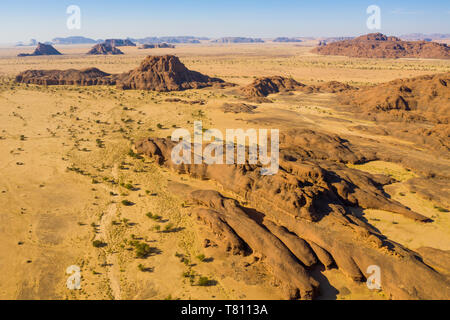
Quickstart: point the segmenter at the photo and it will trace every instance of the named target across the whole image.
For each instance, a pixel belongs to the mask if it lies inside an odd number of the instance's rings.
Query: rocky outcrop
[[[137,45],[130,40],[128,39],[108,39],[104,41],[104,44],[114,47],[127,46],[135,46]]]
[[[81,85],[85,86],[96,85],[114,85],[116,82],[116,76],[104,72],[96,68],[87,68],[89,69],[77,70],[73,69],[65,70],[28,70],[17,75],[15,81],[20,83],[24,83],[42,85]]]
[[[338,55],[352,57],[377,58],[425,58],[446,59],[450,59],[450,47],[445,44],[423,41],[403,41],[399,38],[386,36],[380,33],[373,33],[349,40],[339,41],[328,43],[322,43],[312,51],[324,55]]]
[[[86,53],[89,55],[119,55],[124,54],[121,50],[113,46],[103,43],[100,44],[93,46],[91,50]]]
[[[255,79],[252,83],[244,87],[240,88],[240,92],[245,96],[250,97],[266,97],[270,94],[281,92],[294,91],[306,86],[298,82],[291,78],[287,78],[279,76],[274,76],[272,77],[264,77]]]
[[[60,55],[62,54],[51,45],[48,44],[38,43],[37,47],[34,51],[34,52],[30,54],[22,53],[18,54],[19,57],[32,56],[52,55]]]
[[[370,87],[362,88],[357,91],[353,91],[345,92],[339,96],[340,101],[344,103],[355,107],[360,112],[376,114],[380,117],[384,117],[414,120],[424,120],[431,121],[435,123],[449,123],[450,107],[450,72],[441,74],[429,75],[396,80]]]
[[[194,215],[209,227],[225,250],[238,255],[258,254],[281,283],[287,298],[312,299],[320,289],[311,272],[315,266],[322,265],[327,268],[337,268],[354,281],[365,281],[368,277],[368,266],[380,266],[382,289],[390,299],[448,299],[450,295],[450,284],[447,276],[432,268],[415,253],[394,242],[390,241],[376,230],[348,210],[351,207],[376,208],[399,213],[415,220],[425,222],[427,218],[390,199],[383,191],[383,185],[393,182],[389,177],[376,176],[349,168],[340,162],[361,161],[365,156],[352,145],[335,137],[309,131],[293,131],[280,136],[280,171],[274,176],[260,176],[261,165],[205,165],[174,164],[170,156],[176,143],[164,138],[148,138],[137,142],[135,146],[137,152],[153,159],[158,164],[180,174],[186,174],[199,179],[215,181],[228,194],[235,195],[247,205],[242,206],[234,199],[226,197],[214,190],[195,190],[190,197]],[[333,149],[335,155],[324,159],[321,154]]]
[[[248,98],[264,98],[271,94],[283,92],[298,91],[309,93],[334,93],[352,90],[356,89],[355,88],[347,84],[336,81],[331,81],[316,85],[308,85],[298,82],[291,78],[287,78],[280,76],[274,76],[270,77],[264,77],[256,79],[250,84],[239,89],[241,94]],[[265,102],[264,100],[260,102]]]
[[[143,61],[139,67],[129,72],[121,74],[110,74],[103,72],[96,68],[91,68],[83,70],[28,70],[19,74],[16,78],[16,82],[23,83],[29,83],[45,85],[60,85],[64,84],[85,85],[117,85],[118,88],[125,89],[151,90],[158,91],[176,91],[188,89],[197,89],[212,86],[220,88],[227,86],[232,86],[232,84],[226,83],[221,79],[209,77],[198,72],[187,69],[176,56],[168,55],[164,56],[149,56]]]
[[[118,87],[124,89],[152,90],[161,92],[170,91],[176,91],[188,89],[197,89],[212,86],[218,86],[225,85],[224,80],[209,77],[198,72],[187,69],[184,64],[180,61],[178,57],[171,55],[163,56],[149,56],[143,60],[139,67],[127,73],[121,75],[118,83]]]

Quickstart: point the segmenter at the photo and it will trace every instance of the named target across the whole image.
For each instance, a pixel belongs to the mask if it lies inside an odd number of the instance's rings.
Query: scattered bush
[[[200,276],[198,280],[198,283],[196,283],[200,286],[208,286],[211,284],[211,280],[208,277]]]
[[[171,230],[172,230],[173,226],[174,226],[173,223],[168,223],[170,224],[165,225],[164,230],[167,232]]]
[[[156,214],[151,214],[153,213],[149,212],[145,215],[149,218],[156,221],[160,221],[162,217]]]
[[[122,205],[127,206],[133,206],[134,204],[133,202],[126,200],[122,200]]]
[[[199,254],[201,255],[197,255],[196,257],[199,261],[203,262],[206,258],[207,257],[203,254]]]
[[[438,206],[433,207],[440,212],[447,213],[445,212],[449,212],[450,211],[446,209]]]
[[[93,244],[94,247],[99,248],[105,245],[104,244],[102,241],[98,240],[94,240],[92,244]]]

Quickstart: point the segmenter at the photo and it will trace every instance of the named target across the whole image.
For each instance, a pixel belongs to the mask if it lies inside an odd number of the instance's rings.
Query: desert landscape
[[[209,41],[193,39],[188,43],[162,41],[154,45],[131,45],[126,40],[87,44],[55,44],[51,46],[0,48],[0,200],[0,299],[62,299],[243,300],[318,299],[327,300],[450,299],[450,126],[450,48],[444,43],[404,40],[379,34],[370,34],[361,38],[323,43],[318,40],[278,38],[273,41],[228,37]],[[182,127],[192,132],[200,120],[204,129],[279,129],[279,171],[273,176],[261,176],[262,164],[176,164],[170,156],[176,144],[170,139],[173,131]],[[372,290],[367,287],[368,267],[378,265],[381,272],[381,289]],[[73,291],[67,287],[69,266],[80,266],[81,288]]]

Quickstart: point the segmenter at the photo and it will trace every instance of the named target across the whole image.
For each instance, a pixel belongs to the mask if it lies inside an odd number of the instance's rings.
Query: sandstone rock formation
[[[224,85],[224,80],[209,77],[198,72],[187,69],[184,64],[180,61],[178,57],[171,55],[164,56],[149,56],[143,60],[139,67],[127,73],[121,75],[118,83],[118,87],[125,89],[152,90],[157,91],[175,91],[189,89],[196,89],[216,85]]]
[[[19,83],[24,83],[42,85],[82,85],[86,86],[95,85],[114,85],[116,82],[116,76],[104,72],[96,68],[87,68],[89,69],[77,70],[73,69],[65,70],[28,70],[17,75],[15,81]]]
[[[386,36],[380,33],[371,33],[373,34],[364,35],[354,39],[341,41],[337,41],[332,43],[323,43],[314,49],[314,52],[325,55],[339,55],[353,57],[378,58],[425,58],[450,59],[450,47],[445,44],[423,41],[403,41],[399,38]]]
[[[165,56],[149,56],[144,60],[139,67],[126,73],[113,75],[101,71],[95,68],[91,68],[83,70],[28,70],[19,74],[16,78],[16,82],[23,83],[30,83],[44,85],[64,85],[68,84],[85,85],[116,85],[122,89],[154,90],[157,91],[176,91],[188,89],[197,89],[212,86],[219,87],[232,86],[232,84],[226,83],[222,80],[217,78],[212,78],[195,71],[188,70],[180,60],[175,56],[167,55]]]
[[[157,164],[179,173],[216,182],[229,194],[235,194],[246,203],[245,207],[234,199],[228,198],[213,190],[196,190],[190,196],[195,216],[209,227],[225,250],[233,254],[249,255],[256,252],[272,271],[274,275],[282,284],[286,297],[308,299],[314,298],[320,288],[318,282],[310,273],[316,265],[328,268],[336,267],[354,281],[366,281],[368,266],[375,265],[380,266],[382,277],[382,290],[392,299],[448,299],[450,295],[450,282],[447,276],[432,268],[415,253],[388,239],[350,211],[349,207],[376,208],[399,213],[418,221],[427,221],[426,217],[414,212],[388,197],[383,191],[383,185],[391,183],[390,178],[383,176],[376,176],[349,168],[343,163],[362,161],[368,158],[351,144],[337,137],[308,130],[299,130],[285,133],[280,139],[280,171],[274,176],[260,176],[261,165],[203,165],[173,164],[171,156],[175,143],[166,138],[148,138],[137,142],[135,146],[137,152],[154,159]]]
[[[135,46],[137,45],[130,40],[128,39],[108,39],[104,41],[104,44],[114,47],[127,46]]]
[[[287,78],[279,76],[274,76],[272,77],[264,77],[255,79],[251,84],[240,89],[241,93],[245,96],[252,97],[266,97],[270,94],[281,92],[293,91],[301,88],[305,86],[305,85],[298,82],[291,78]]]
[[[60,55],[62,54],[51,45],[48,44],[38,43],[37,47],[33,53],[32,54],[28,54],[22,53],[18,54],[19,57],[32,56],[51,55]]]
[[[92,55],[116,55],[123,54],[123,52],[119,49],[114,46],[109,45],[109,44],[102,43],[94,46],[92,48],[87,54]]]
[[[251,98],[259,98],[266,97],[271,94],[282,92],[297,91],[308,93],[321,93],[319,92],[334,93],[352,90],[356,89],[355,88],[347,84],[336,81],[331,81],[316,85],[308,85],[298,82],[291,78],[287,78],[279,76],[274,76],[270,77],[264,77],[255,79],[251,84],[240,88],[240,93],[246,97]],[[266,102],[264,99],[260,102]]]
[[[405,79],[400,79],[381,84],[371,87],[363,88],[357,91],[351,91],[345,92],[340,95],[340,101],[350,105],[356,106],[360,112],[371,113],[375,113],[383,116],[430,121],[436,123],[443,123],[448,124],[450,117],[450,72],[440,74],[428,75]]]

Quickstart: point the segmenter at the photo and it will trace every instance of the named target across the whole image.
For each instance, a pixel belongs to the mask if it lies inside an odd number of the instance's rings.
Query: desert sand
[[[288,298],[347,299],[449,298],[448,270],[432,261],[432,256],[450,250],[449,177],[448,123],[427,118],[406,122],[403,118],[372,116],[347,104],[337,90],[319,90],[330,81],[338,81],[345,90],[370,90],[373,86],[395,80],[450,72],[450,61],[435,59],[377,59],[324,56],[313,53],[313,42],[292,43],[179,45],[175,48],[143,50],[136,47],[120,47],[124,55],[93,56],[85,54],[91,46],[55,46],[62,56],[16,57],[24,48],[0,48],[0,160],[0,195],[3,205],[0,211],[0,299],[284,299]],[[286,226],[289,220],[275,219],[260,221],[252,215],[246,216],[245,209],[268,213],[270,206],[255,208],[262,196],[252,189],[246,190],[250,198],[212,172],[207,179],[199,179],[193,168],[183,173],[169,162],[162,163],[142,141],[165,141],[177,127],[192,131],[195,120],[201,120],[205,128],[279,128],[286,146],[302,147],[281,149],[290,157],[295,152],[298,161],[308,163],[310,167],[286,172],[286,177],[305,181],[303,171],[315,176],[317,167],[353,181],[366,195],[347,196],[339,183],[326,190],[348,214],[336,209],[337,221],[349,218],[362,237],[355,240],[352,254],[358,268],[339,263],[348,257],[326,246],[330,239],[318,244],[325,237],[318,237],[314,245],[309,229],[292,229],[308,244],[304,259],[290,255],[295,251],[273,223]],[[175,55],[188,69],[236,85],[166,92],[129,90],[113,85],[78,86],[74,85],[46,86],[14,82],[16,75],[27,70],[57,70],[97,68],[107,74],[122,74],[138,68],[147,55]],[[275,76],[293,80],[315,90],[303,90],[297,86],[264,94],[264,100],[252,100],[242,90],[262,78]],[[367,289],[361,265],[375,256],[391,270],[385,290],[377,291]],[[219,217],[253,250],[246,253],[236,237],[227,238],[235,252],[224,250],[224,242],[203,211]],[[307,210],[297,212],[300,218],[325,228],[335,223],[317,207],[317,215]],[[68,290],[66,269],[73,265],[81,266],[81,290]],[[278,260],[250,237],[246,225],[277,248],[284,260]],[[414,294],[403,281],[416,270],[425,270],[418,278],[424,277],[428,280]],[[443,125],[441,141],[433,136],[421,139],[395,128],[403,127],[411,132],[424,132]],[[226,207],[205,205],[205,199],[231,198]],[[347,225],[335,230],[339,242],[351,241],[353,233],[340,237]],[[370,247],[363,235],[381,239],[381,247]],[[323,192],[305,184],[308,196],[320,198]],[[296,211],[275,198],[274,204],[291,213]],[[296,271],[294,286],[286,288],[286,283]],[[201,193],[197,190],[214,190],[221,195]],[[368,190],[362,181],[374,182]],[[326,261],[326,251],[331,257],[330,266]],[[411,253],[423,255],[417,261]],[[405,291],[395,289],[401,285],[407,286]],[[424,247],[442,250],[435,252]]]

